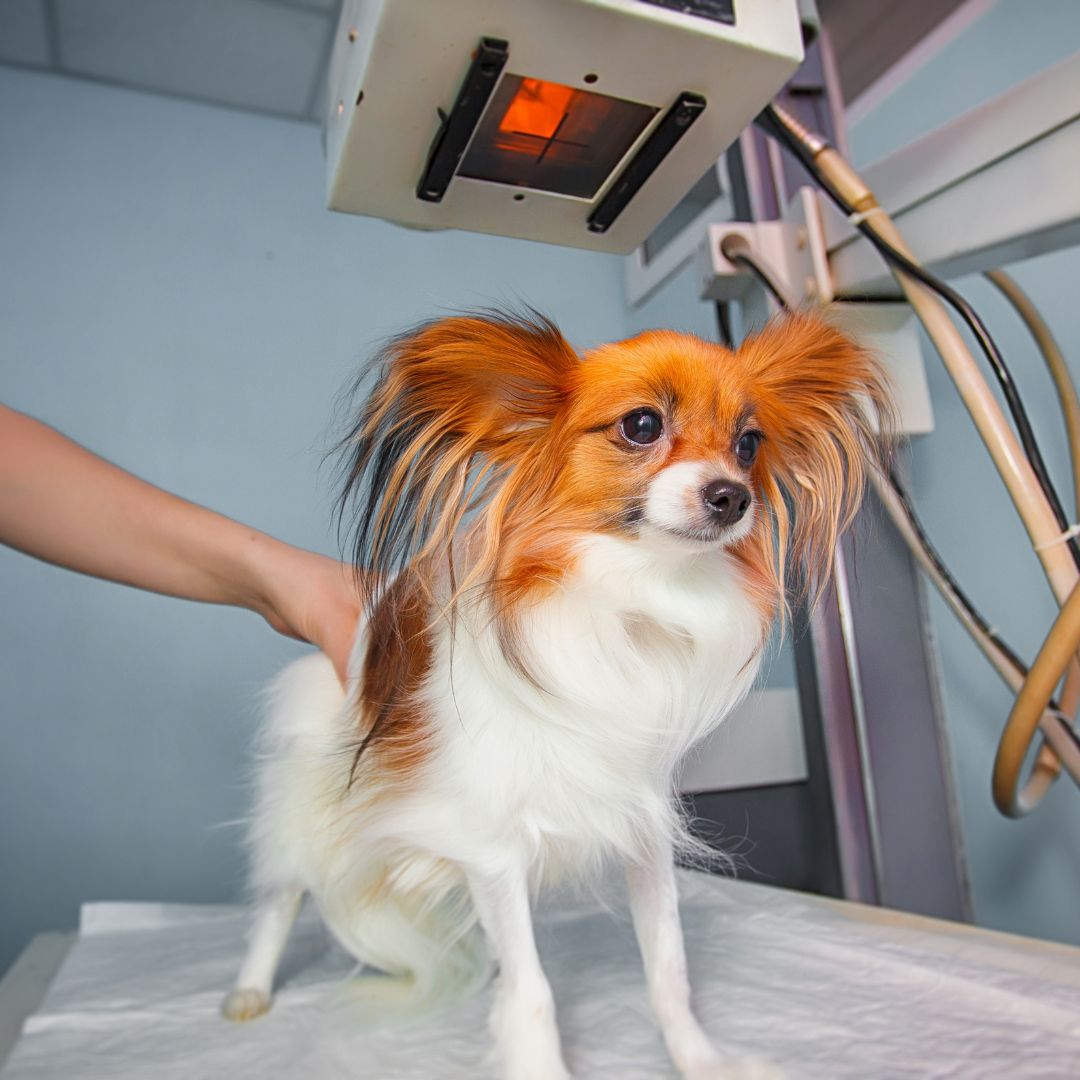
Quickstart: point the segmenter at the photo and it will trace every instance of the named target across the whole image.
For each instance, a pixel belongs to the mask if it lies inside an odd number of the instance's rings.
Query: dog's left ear
[[[866,350],[816,316],[797,314],[773,322],[742,345],[737,356],[750,377],[756,418],[765,436],[754,470],[756,483],[774,511],[781,576],[790,568],[799,589],[814,598],[827,581],[836,543],[855,515],[864,491],[868,468],[883,466],[896,425],[891,385],[880,363]]]

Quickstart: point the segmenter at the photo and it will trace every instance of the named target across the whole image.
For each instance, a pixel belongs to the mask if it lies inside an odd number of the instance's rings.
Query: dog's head
[[[825,322],[803,314],[776,321],[734,351],[688,335],[656,330],[578,356],[547,319],[487,314],[434,321],[393,341],[382,355],[381,377],[348,439],[349,457],[342,504],[356,507],[355,557],[359,566],[389,574],[416,558],[445,557],[469,510],[475,510],[471,567],[459,587],[480,586],[514,600],[541,583],[556,581],[572,561],[575,542],[589,533],[613,533],[677,556],[726,547],[751,562],[779,601],[785,579],[811,591],[824,584],[835,543],[856,512],[870,463],[881,456],[892,413],[887,382],[873,358]]]

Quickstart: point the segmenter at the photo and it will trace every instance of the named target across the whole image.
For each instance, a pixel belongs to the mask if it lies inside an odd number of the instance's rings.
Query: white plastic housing
[[[329,206],[334,210],[369,215],[424,229],[459,228],[609,252],[628,253],[641,243],[788,79],[803,58],[797,0],[744,0],[735,3],[736,26],[635,0],[346,0],[332,55],[326,131]],[[440,125],[437,110],[451,111],[468,70],[473,52],[483,36],[507,40],[510,54],[503,73],[554,82],[656,107],[658,112],[591,200],[455,176],[441,202],[423,202],[415,193]],[[707,106],[605,234],[590,232],[585,221],[682,91],[703,95]]]

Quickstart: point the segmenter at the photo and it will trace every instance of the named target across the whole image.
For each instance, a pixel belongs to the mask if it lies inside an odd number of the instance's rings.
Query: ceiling
[[[0,63],[309,122],[321,122],[326,71],[341,0],[0,0]]]
[[[892,0],[817,0],[821,21],[828,34],[837,66],[845,102],[850,103],[959,9],[971,5],[970,0],[904,0],[903,4]]]

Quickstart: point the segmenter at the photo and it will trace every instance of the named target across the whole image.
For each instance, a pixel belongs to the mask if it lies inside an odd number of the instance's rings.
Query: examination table
[[[789,1077],[1061,1078],[1080,1075],[1080,950],[691,872],[680,872],[682,907],[696,1010],[714,1040],[775,1061]],[[343,986],[355,965],[329,938],[310,904],[301,913],[280,968],[275,1002],[268,1015],[242,1026],[224,1021],[218,1010],[242,959],[248,914],[242,907],[97,902],[83,906],[79,931],[0,1072],[0,1080],[170,1078],[426,1080],[491,1076],[486,1022],[491,990],[407,1027],[371,1029]],[[675,1076],[649,1009],[644,979],[626,907],[579,899],[541,907],[535,920],[539,947],[554,990],[567,1063],[578,1080],[650,1080]],[[53,936],[41,939],[0,985],[0,1009],[27,1011],[68,943]]]

